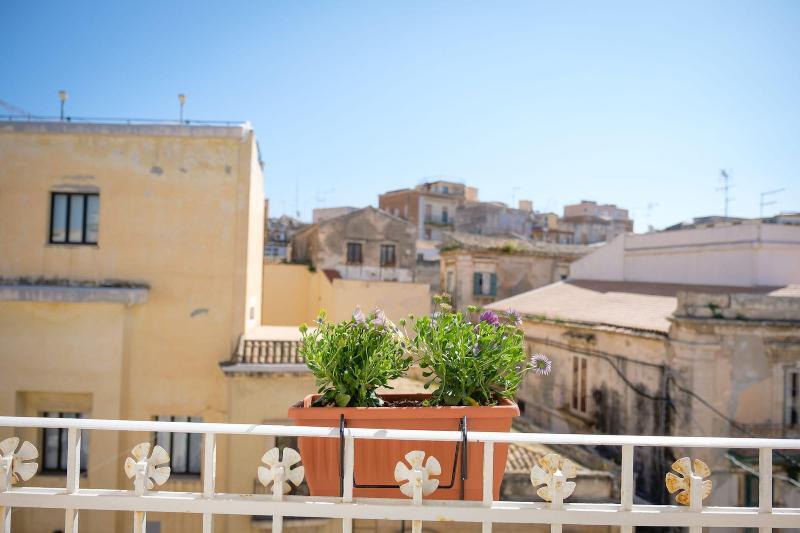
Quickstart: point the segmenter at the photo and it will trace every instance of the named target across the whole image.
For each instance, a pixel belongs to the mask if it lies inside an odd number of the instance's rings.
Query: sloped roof
[[[743,293],[766,294],[774,296],[790,296],[799,290],[791,286],[781,289],[773,287],[729,287],[723,286],[580,280],[569,280],[549,285],[493,303],[486,307],[501,310],[513,309],[524,315],[598,325],[604,325],[667,334],[670,326],[669,319],[677,308],[677,293],[681,291],[710,293]]]

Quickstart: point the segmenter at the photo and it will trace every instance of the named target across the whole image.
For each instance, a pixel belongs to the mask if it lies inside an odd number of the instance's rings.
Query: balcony
[[[64,428],[68,431],[66,487],[29,487],[24,483],[36,475],[35,461],[40,452],[34,445],[11,438],[0,444],[0,531],[12,531],[12,508],[64,509],[66,533],[77,533],[80,511],[120,511],[130,513],[136,533],[147,531],[146,512],[202,514],[203,533],[212,533],[214,515],[272,516],[272,531],[283,530],[283,517],[323,518],[341,520],[344,532],[352,532],[354,519],[412,521],[412,531],[421,531],[423,521],[473,523],[490,533],[494,524],[544,524],[559,533],[563,525],[618,527],[628,533],[635,526],[689,527],[690,532],[700,533],[703,527],[759,528],[760,533],[800,525],[800,508],[773,508],[772,487],[773,450],[800,450],[800,440],[554,434],[429,431],[300,427],[296,426],[15,417],[0,417],[0,426],[5,434],[25,428]],[[361,439],[405,439],[483,443],[484,468],[482,474],[483,498],[479,501],[427,500],[422,493],[422,481],[430,474],[421,466],[407,469],[414,496],[408,499],[361,498],[353,497],[354,446]],[[568,503],[570,469],[562,467],[533,474],[532,481],[546,488],[552,502],[492,501],[493,476],[492,461],[494,445],[505,443],[537,445],[599,445],[621,447],[621,495],[618,503]],[[267,489],[265,494],[218,493],[216,485],[216,438],[221,435],[251,435],[281,437],[309,436],[336,439],[342,443],[343,479],[341,497],[285,496],[281,489],[285,480],[298,484],[303,475],[291,461],[271,465],[265,470],[259,471],[264,464],[252,464],[252,471]],[[690,449],[747,449],[757,453],[759,507],[719,507],[703,505],[704,478],[710,475],[696,464],[672,479],[681,488],[678,499],[687,505],[634,505],[634,456],[639,448],[666,447]],[[148,457],[149,447],[135,447],[130,458],[118,462],[130,480],[130,490],[100,489],[80,486],[81,429],[126,432],[186,432],[203,434],[202,492],[155,491],[170,475],[158,465],[169,463],[169,457],[156,451]],[[386,457],[392,469],[403,457]]]

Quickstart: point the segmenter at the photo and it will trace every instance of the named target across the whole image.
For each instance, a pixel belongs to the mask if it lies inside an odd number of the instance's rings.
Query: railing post
[[[134,492],[138,497],[142,497],[146,492],[146,477],[148,469],[147,457],[145,456],[137,461],[136,466],[136,474],[134,480]],[[146,533],[146,512],[142,511],[134,511],[133,533]]]
[[[551,509],[555,510],[559,510],[563,508],[563,497],[561,489],[566,480],[566,479],[563,473],[559,468],[553,475],[553,481],[552,500],[550,506]],[[551,533],[562,533],[562,524],[554,522],[551,525]]]
[[[82,436],[82,431],[76,428],[68,428],[68,435],[67,464],[66,494],[74,494],[79,490],[80,470],[80,455]],[[65,514],[65,533],[78,533],[79,521],[79,510],[67,508]]]
[[[353,496],[354,462],[354,437],[347,435],[344,442],[344,480],[342,502],[353,502]],[[354,519],[347,517],[342,519],[343,533],[352,533]]]
[[[761,448],[759,451],[759,513],[771,514],[773,497],[772,490],[772,448]],[[759,533],[771,533],[772,527],[759,527]]]
[[[273,494],[273,501],[283,501],[283,488],[286,477],[285,467],[282,464],[274,467],[275,471],[272,488]],[[278,514],[273,514],[272,519],[272,531],[275,533],[282,533],[283,529],[283,516]]]
[[[11,485],[11,480],[13,464],[13,455],[6,457],[0,457],[0,493],[7,491]],[[0,533],[11,533],[11,507],[4,506],[0,506]]]
[[[493,503],[493,490],[494,482],[493,478],[494,472],[494,464],[493,460],[494,452],[494,442],[484,442],[483,447],[483,507],[491,507]],[[492,521],[484,521],[482,524],[482,533],[491,533],[492,529]]]
[[[633,483],[633,467],[634,449],[633,445],[622,445],[622,452],[621,487],[621,511],[632,511],[634,490]],[[633,533],[633,526],[624,524],[621,528],[621,533]]]
[[[692,519],[701,522],[700,512],[702,514],[703,487],[703,478],[695,473],[694,471],[690,471],[690,478],[691,480],[689,489],[690,503],[690,508],[693,513],[697,513],[697,517]],[[688,532],[692,533],[702,533],[702,525],[691,525]]]
[[[207,432],[204,436],[204,458],[202,474],[203,476],[203,494],[204,498],[212,498],[215,493],[216,459],[216,443],[215,434]],[[209,513],[203,513],[203,533],[213,533],[213,514]]]

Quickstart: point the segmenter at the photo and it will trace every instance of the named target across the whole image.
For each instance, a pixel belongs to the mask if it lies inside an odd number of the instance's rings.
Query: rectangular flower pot
[[[344,415],[347,428],[371,428],[458,431],[461,419],[467,416],[467,431],[508,432],[515,417],[520,414],[516,403],[505,399],[497,406],[387,407],[310,407],[318,395],[309,395],[300,403],[290,408],[288,414],[297,426],[339,427],[340,415]],[[456,456],[456,442],[381,440],[355,439],[354,497],[406,498],[397,488],[359,488],[358,485],[396,485],[394,474],[395,465],[411,450],[423,450],[427,456],[434,456],[441,463],[440,487],[426,499],[456,500],[460,498],[460,454]],[[310,492],[317,496],[338,496],[340,492],[339,473],[339,438],[299,437],[299,448]],[[464,499],[471,500],[482,500],[483,443],[468,443],[467,478],[464,484]],[[498,499],[508,451],[508,444],[494,444],[494,500]],[[428,394],[387,394],[381,396],[386,400],[425,400]],[[443,488],[452,482],[453,487]]]

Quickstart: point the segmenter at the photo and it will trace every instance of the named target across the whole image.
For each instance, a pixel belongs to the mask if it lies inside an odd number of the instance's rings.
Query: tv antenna
[[[649,232],[653,231],[653,227],[650,222],[651,222],[651,218],[652,212],[654,208],[659,206],[659,203],[651,202],[646,205],[646,211],[647,231]]]
[[[766,197],[780,193],[786,191],[786,187],[774,190],[762,192],[760,194],[760,218],[764,218],[764,207],[767,206],[776,204],[777,202],[776,200],[766,201]]]
[[[729,208],[729,204],[732,199],[729,194],[730,189],[734,187],[734,185],[730,183],[730,177],[728,173],[723,169],[720,170],[721,181],[723,181],[723,185],[715,190],[724,192],[724,216],[728,218]]]

